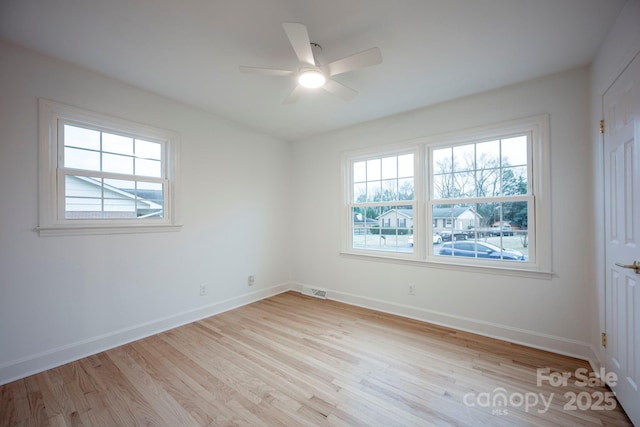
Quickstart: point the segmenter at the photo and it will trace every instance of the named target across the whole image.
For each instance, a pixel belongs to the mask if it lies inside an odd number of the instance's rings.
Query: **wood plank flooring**
[[[589,367],[584,361],[370,310],[289,292],[83,359],[0,387],[0,426],[28,425],[41,426],[299,426],[307,425],[362,426],[631,426],[622,409],[595,410],[611,406],[596,400],[610,390],[602,387],[580,387],[572,377],[564,387],[552,387],[547,380],[539,388],[536,383],[536,368],[550,368],[550,372],[570,372]],[[548,411],[540,399],[534,406],[534,396],[549,402]],[[577,397],[571,410],[571,392]]]

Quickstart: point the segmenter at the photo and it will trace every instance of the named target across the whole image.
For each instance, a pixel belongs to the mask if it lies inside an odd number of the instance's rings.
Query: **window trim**
[[[352,248],[352,210],[354,206],[362,204],[353,202],[353,189],[351,185],[351,178],[353,174],[353,163],[379,158],[409,154],[414,154],[414,200],[399,200],[380,202],[368,202],[367,205],[373,207],[380,206],[411,207],[414,211],[414,221],[413,226],[414,236],[422,230],[423,226],[415,220],[415,213],[420,209],[417,193],[422,191],[423,170],[420,166],[423,156],[419,145],[402,143],[400,144],[388,145],[377,150],[366,149],[342,155],[342,172],[345,191],[344,192],[345,218],[342,237],[342,253],[365,256],[380,256],[384,258],[411,260],[416,260],[418,251],[415,245],[413,252],[390,251],[379,251],[368,249]]]
[[[342,153],[343,192],[345,209],[341,255],[363,259],[369,259],[414,265],[419,265],[467,271],[480,271],[550,279],[553,275],[551,251],[551,210],[549,113],[525,118],[506,121],[468,129],[414,139],[406,142]],[[529,233],[534,236],[534,260],[526,263],[491,261],[451,257],[441,257],[433,255],[429,245],[431,242],[427,232],[430,228],[426,221],[433,220],[427,211],[431,193],[430,182],[431,174],[428,156],[429,148],[462,144],[522,133],[531,134],[530,159],[528,166],[530,180],[530,193],[526,196],[531,198],[535,222],[529,225]],[[368,158],[382,157],[416,149],[415,169],[414,173],[415,181],[416,206],[414,218],[414,250],[413,254],[356,249],[352,248],[351,209],[351,165],[356,161]]]
[[[174,132],[79,108],[40,98],[38,102],[39,145],[38,149],[39,223],[35,230],[42,236],[139,233],[179,231],[181,227],[177,221],[177,198],[180,136]],[[58,168],[62,157],[61,139],[59,127],[60,123],[76,124],[82,127],[96,128],[102,131],[110,131],[163,142],[165,175],[163,179],[166,183],[162,219],[106,219],[94,220],[88,219],[76,220],[64,218],[64,195],[60,191],[60,181],[66,175]]]

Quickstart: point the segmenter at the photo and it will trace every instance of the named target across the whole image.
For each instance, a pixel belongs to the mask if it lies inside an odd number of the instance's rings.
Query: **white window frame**
[[[421,185],[423,180],[422,169],[419,165],[421,161],[421,151],[419,147],[405,144],[395,145],[374,151],[366,150],[351,154],[343,157],[343,180],[345,184],[345,202],[347,214],[346,231],[342,244],[344,253],[348,253],[367,256],[368,255],[385,257],[388,253],[392,258],[405,259],[416,259],[416,250],[414,246],[413,252],[389,251],[353,248],[352,244],[353,228],[352,212],[355,207],[374,207],[388,206],[412,208],[414,212],[414,218],[419,207],[418,200],[418,193],[423,191]],[[414,159],[414,200],[401,200],[378,202],[370,202],[358,203],[354,202],[352,179],[353,175],[353,164],[356,162],[394,156],[400,156],[413,153]],[[413,227],[414,236],[422,230],[423,226],[414,220]],[[381,228],[384,228],[384,220]]]
[[[342,255],[373,258],[383,261],[397,262],[473,271],[481,271],[547,278],[552,278],[551,237],[551,210],[549,114],[514,120],[446,134],[426,137],[387,147],[367,149],[344,153],[342,157],[345,208],[342,245]],[[529,192],[526,196],[530,206],[528,227],[529,239],[529,260],[525,262],[475,259],[462,257],[447,257],[434,254],[432,242],[433,219],[431,215],[432,193],[430,162],[431,149],[479,142],[519,134],[529,134],[530,140],[528,165]],[[404,152],[411,149],[416,151],[414,176],[415,181],[414,234],[414,252],[410,254],[353,248],[352,209],[352,166],[354,162]],[[490,203],[493,199],[469,199],[470,202]],[[443,199],[437,203],[446,203]]]
[[[177,133],[94,112],[44,99],[39,100],[39,224],[36,230],[40,236],[136,233],[178,231],[181,227],[177,222],[176,204],[177,205],[179,138]],[[121,178],[121,174],[97,173],[89,173],[67,169],[62,165],[64,149],[61,129],[66,124],[132,136],[160,143],[162,147],[163,174],[162,178],[150,178],[144,177],[143,181],[151,181],[163,183],[163,218],[104,219],[65,219],[65,176],[77,171],[79,175]]]

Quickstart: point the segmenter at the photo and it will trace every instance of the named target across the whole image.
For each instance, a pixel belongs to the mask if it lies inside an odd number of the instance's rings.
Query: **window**
[[[175,172],[177,162],[177,138],[174,133],[105,116],[45,100],[40,100],[40,221],[38,230],[41,235],[93,233],[176,231],[174,210],[176,185]]]
[[[378,251],[404,252],[411,253],[413,249],[410,240],[413,230],[412,223],[405,218],[412,218],[415,209],[414,184],[414,170],[415,152],[402,152],[354,160],[350,165],[350,224],[351,244],[353,248]]]
[[[421,140],[417,146],[407,147],[400,145],[382,153],[347,153],[343,158],[347,196],[348,238],[344,240],[343,253],[430,263],[550,273],[550,197],[548,147],[548,116],[540,116]]]
[[[468,248],[459,253],[446,247],[432,252],[439,256],[459,256],[497,260],[525,262],[529,259],[529,233],[528,229],[529,219],[535,220],[532,205],[529,165],[532,132],[526,132],[475,142],[427,148],[430,161],[431,195],[428,202],[428,209],[434,218],[446,218],[445,227],[432,229],[437,233],[452,237],[446,240],[469,240],[488,243],[497,247],[488,257],[486,251],[488,247],[478,245],[474,252],[465,244],[456,245],[457,249]]]

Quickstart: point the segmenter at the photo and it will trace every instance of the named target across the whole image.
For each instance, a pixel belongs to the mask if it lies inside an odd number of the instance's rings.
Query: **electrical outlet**
[[[413,283],[409,283],[408,290],[408,294],[411,295],[415,295],[415,284]]]
[[[199,292],[200,296],[203,296],[208,294],[208,289],[206,284],[201,284],[200,287]]]
[[[253,286],[255,283],[255,277],[254,275],[250,275],[248,276],[248,280],[247,282],[248,286]]]

